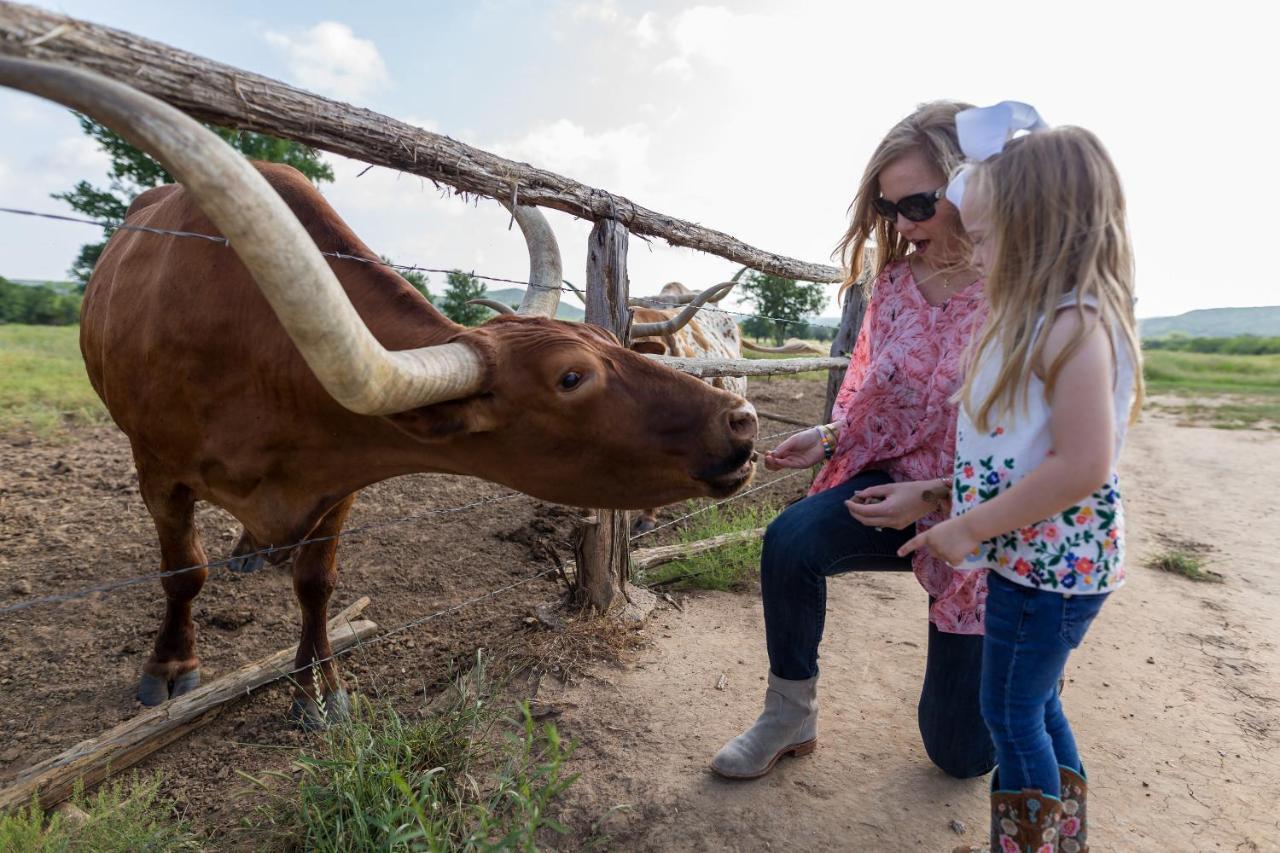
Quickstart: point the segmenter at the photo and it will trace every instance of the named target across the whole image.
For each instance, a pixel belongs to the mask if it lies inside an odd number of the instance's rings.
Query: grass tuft
[[[681,589],[736,590],[748,586],[758,577],[762,540],[755,538],[658,566],[638,574],[637,583]],[[678,542],[689,543],[732,532],[767,526],[780,510],[775,503],[766,503],[752,507],[744,507],[727,504],[716,507],[695,517],[679,532]]]
[[[448,851],[535,850],[541,834],[567,831],[549,814],[553,801],[577,779],[562,768],[574,747],[563,742],[553,724],[540,727],[522,703],[517,720],[510,720],[494,698],[495,692],[479,663],[474,673],[455,682],[444,702],[420,719],[407,719],[389,706],[376,706],[356,696],[351,718],[320,733],[318,743],[299,754],[293,774],[269,774],[282,784],[270,784],[270,779],[253,780],[271,799],[252,823],[259,844],[265,831],[276,849],[316,851]]]
[[[1224,575],[1204,568],[1204,560],[1190,549],[1173,547],[1154,556],[1146,563],[1149,567],[1181,576],[1193,581],[1201,582],[1220,583],[1225,580]]]
[[[72,819],[60,813],[46,814],[36,802],[11,814],[0,815],[0,851],[38,851],[42,853],[62,853],[72,851],[100,851],[114,853],[185,851],[202,849],[190,827],[177,815],[171,802],[159,794],[162,781],[160,775],[144,778],[135,774],[128,779],[102,784],[93,795],[85,795],[82,784],[77,784],[71,801],[85,816]]]

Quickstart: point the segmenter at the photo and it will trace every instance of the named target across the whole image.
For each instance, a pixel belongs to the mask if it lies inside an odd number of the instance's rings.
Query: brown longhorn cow
[[[679,282],[666,283],[657,297],[640,297],[629,300],[632,316],[629,349],[645,354],[708,359],[740,359],[744,349],[766,354],[822,354],[821,350],[804,341],[793,338],[780,347],[760,346],[742,338],[738,324],[730,313],[715,307],[736,285],[740,272],[732,279],[695,293]],[[716,377],[703,380],[712,386],[745,397],[747,388],[747,377]],[[630,533],[637,535],[650,531],[657,526],[656,508],[645,508],[633,516]],[[515,314],[515,308],[495,300],[484,298],[471,301],[503,315]],[[587,295],[569,284],[585,305]]]
[[[756,416],[746,401],[627,350],[600,328],[553,321],[561,278],[558,250],[544,218],[529,207],[513,211],[530,246],[532,278],[521,312],[469,330],[448,320],[393,271],[377,265],[323,258],[318,250],[375,258],[311,184],[290,167],[250,164],[196,122],[155,99],[85,71],[0,57],[0,83],[43,96],[94,117],[157,158],[181,183],[144,192],[129,210],[127,225],[226,235],[231,246],[122,229],[109,240],[85,294],[80,343],[92,385],[132,445],[143,499],[158,529],[162,571],[208,562],[192,517],[197,499],[223,507],[239,520],[253,543],[276,546],[338,533],[359,489],[387,478],[419,471],[475,475],[556,503],[622,509],[735,492],[751,479]],[[294,551],[292,578],[303,616],[296,663],[299,686],[292,713],[304,723],[320,722],[319,697],[331,711],[346,703],[326,632],[327,604],[336,583],[335,540],[303,545]],[[142,702],[153,705],[196,686],[200,675],[191,605],[208,575],[200,569],[162,578],[168,604],[138,691]]]

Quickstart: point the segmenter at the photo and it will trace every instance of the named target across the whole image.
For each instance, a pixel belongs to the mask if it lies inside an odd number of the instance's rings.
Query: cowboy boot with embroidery
[[[1078,773],[1064,766],[1060,766],[1060,775],[1062,810],[1062,816],[1059,826],[1059,847],[1062,853],[1088,853],[1089,847],[1087,840],[1087,780],[1083,769]]]
[[[968,845],[954,848],[953,853],[1032,853],[1057,853],[1059,832],[1058,826],[1062,815],[1062,802],[1057,798],[1043,794],[1040,789],[1025,789],[1021,791],[998,790],[998,769],[993,773],[990,800],[991,815],[989,844],[985,846]]]

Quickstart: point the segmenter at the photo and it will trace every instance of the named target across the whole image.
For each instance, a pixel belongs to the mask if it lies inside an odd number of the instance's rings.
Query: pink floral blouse
[[[935,479],[951,474],[954,463],[957,410],[951,399],[961,383],[966,346],[988,311],[980,279],[939,306],[930,306],[917,286],[908,261],[902,260],[891,264],[877,280],[846,375],[834,404],[833,417],[841,426],[835,453],[816,477],[810,495],[837,486],[864,470],[883,470],[897,482]],[[918,580],[933,600],[929,618],[942,632],[982,635],[986,589],[986,571],[959,572],[923,549],[913,555],[913,569]],[[921,531],[946,518],[937,512],[917,522]]]

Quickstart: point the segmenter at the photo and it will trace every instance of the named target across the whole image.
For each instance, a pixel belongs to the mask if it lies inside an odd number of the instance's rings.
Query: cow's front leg
[[[302,631],[295,661],[295,696],[289,716],[306,729],[321,728],[350,714],[349,698],[341,683],[327,632],[328,602],[337,582],[336,556],[339,540],[333,538],[300,546],[293,562],[293,581],[302,616]],[[308,535],[309,539],[331,537],[339,533],[355,497],[354,493],[334,506]]]

